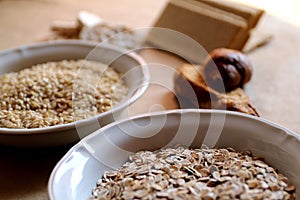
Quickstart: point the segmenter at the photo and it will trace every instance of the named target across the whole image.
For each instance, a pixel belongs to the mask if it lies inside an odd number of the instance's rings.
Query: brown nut
[[[251,79],[253,67],[249,59],[246,55],[239,51],[230,49],[223,48],[219,48],[214,50],[210,53],[210,57],[208,58],[204,64],[204,70],[206,83],[211,87],[219,91],[227,92],[239,87],[241,87]]]

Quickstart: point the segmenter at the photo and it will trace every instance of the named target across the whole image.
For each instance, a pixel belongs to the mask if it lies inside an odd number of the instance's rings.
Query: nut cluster
[[[127,92],[127,88],[124,82],[120,78],[120,74],[110,67],[99,62],[83,60],[66,60],[58,62],[50,62],[36,65],[18,72],[8,73],[0,76],[0,82],[1,86],[0,91],[0,127],[5,128],[37,128],[69,123],[78,120],[93,116],[111,109],[114,104],[122,100]]]
[[[200,199],[211,200],[220,199],[224,200],[237,199],[295,199],[295,187],[288,182],[288,179],[260,159],[252,156],[250,152],[236,152],[233,148],[211,149],[204,146],[199,149],[191,149],[180,146],[173,148],[167,148],[153,152],[149,151],[141,151],[131,156],[128,161],[118,171],[106,171],[93,190],[90,200],[95,199]]]
[[[226,91],[230,91],[239,87],[243,87],[243,85],[247,83],[251,78],[253,69],[252,65],[249,59],[246,55],[239,51],[230,49],[223,48],[219,48],[214,50],[210,53],[210,57],[206,61],[204,65],[205,78],[208,85],[213,88],[219,91],[225,90]]]

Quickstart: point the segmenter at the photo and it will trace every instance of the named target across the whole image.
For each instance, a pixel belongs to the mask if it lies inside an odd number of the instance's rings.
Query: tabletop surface
[[[300,95],[299,83],[300,71],[299,63],[300,47],[300,26],[293,14],[300,10],[299,3],[295,0],[284,1],[287,6],[280,9],[281,12],[276,12],[276,8],[270,6],[274,2],[270,0],[252,2],[260,2],[262,7],[267,11],[257,28],[260,32],[273,35],[273,40],[268,44],[248,54],[254,65],[254,73],[252,79],[245,89],[254,104],[262,117],[284,126],[300,134],[300,115],[299,111],[300,103],[298,99]],[[0,50],[11,48],[39,41],[48,36],[50,24],[55,20],[74,20],[78,12],[82,10],[91,11],[110,22],[123,24],[133,28],[147,27],[151,26],[167,2],[166,0],[113,0],[109,1],[99,0],[82,1],[78,0],[38,0],[18,1],[0,0]],[[0,171],[0,199],[48,199],[47,192],[47,181],[54,166],[70,147],[69,146],[47,149],[21,149],[5,147],[0,147],[0,156],[1,160]],[[145,50],[140,52],[141,56],[150,64],[151,82],[150,86],[143,97],[129,108],[132,115],[160,110],[174,109],[178,107],[174,99],[174,95],[171,90],[173,77],[169,74],[162,74],[158,66],[163,65],[176,69],[183,61],[176,57],[167,53],[154,50]]]

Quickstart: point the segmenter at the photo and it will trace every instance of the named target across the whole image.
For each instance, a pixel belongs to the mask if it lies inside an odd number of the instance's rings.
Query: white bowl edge
[[[59,162],[55,167],[49,179],[48,186],[48,190],[50,199],[55,200],[61,200],[54,197],[56,197],[53,190],[54,183],[55,179],[55,175],[60,168],[65,162],[72,154],[72,153],[77,151],[81,148],[85,149],[85,151],[89,153],[92,159],[94,156],[89,149],[86,148],[85,144],[90,141],[94,139],[101,133],[106,131],[119,124],[125,123],[131,120],[140,119],[146,117],[153,117],[168,114],[166,115],[171,115],[175,114],[184,115],[191,113],[196,113],[200,112],[204,114],[211,114],[231,116],[248,120],[248,119],[253,120],[254,123],[258,122],[262,126],[267,126],[264,128],[270,128],[279,131],[283,131],[282,134],[287,136],[287,140],[284,142],[289,143],[290,139],[296,140],[297,144],[300,144],[300,136],[288,129],[282,126],[265,119],[252,116],[241,113],[234,112],[230,111],[210,110],[204,110],[187,109],[183,110],[174,110],[158,112],[136,116],[130,119],[121,120],[110,124],[84,138],[81,142],[74,146]],[[299,161],[297,163],[300,167],[300,157],[298,156]],[[300,180],[296,183],[300,186]],[[297,189],[297,194],[299,197],[299,193]],[[99,174],[99,179],[101,174]],[[295,156],[296,155],[294,151]]]

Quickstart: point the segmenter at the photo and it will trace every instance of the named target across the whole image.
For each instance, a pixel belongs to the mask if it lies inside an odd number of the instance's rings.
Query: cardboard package
[[[242,50],[250,37],[252,31],[258,23],[264,12],[263,10],[225,0],[170,0],[161,14],[156,21],[153,27],[156,27],[149,33],[147,41],[154,45],[165,50],[170,51],[188,60],[201,63],[208,53],[214,49],[222,47]]]

